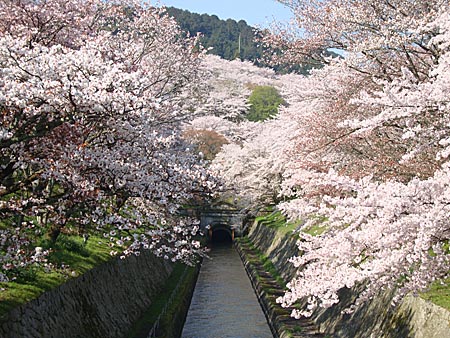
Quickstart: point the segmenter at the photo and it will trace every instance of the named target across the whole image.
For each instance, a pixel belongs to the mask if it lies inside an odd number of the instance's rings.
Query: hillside
[[[315,61],[303,64],[291,65],[293,64],[279,64],[275,66],[267,64],[263,58],[264,50],[255,39],[256,36],[265,33],[256,28],[248,25],[245,20],[236,21],[232,19],[222,20],[215,15],[193,13],[189,11],[171,7],[167,7],[167,13],[175,19],[183,31],[189,32],[191,36],[195,36],[198,32],[202,35],[201,42],[205,48],[211,48],[210,53],[227,60],[241,59],[243,61],[250,61],[259,66],[268,67],[272,68],[279,73],[286,73],[293,72],[301,74],[308,74],[309,70],[313,68],[321,68],[323,65]],[[324,51],[325,55],[337,57],[338,55],[331,51]]]
[[[195,36],[197,32],[202,34],[201,42],[207,48],[212,47],[211,53],[220,56],[225,59],[230,60],[238,58],[242,60],[255,61],[262,56],[262,48],[257,46],[257,44],[254,40],[254,28],[248,25],[245,20],[236,21],[231,19],[221,20],[215,15],[202,14],[192,13],[186,10],[179,9],[172,7],[168,7],[167,11],[169,15],[174,17],[182,29]]]

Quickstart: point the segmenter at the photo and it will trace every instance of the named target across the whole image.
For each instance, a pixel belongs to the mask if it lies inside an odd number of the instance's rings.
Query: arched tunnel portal
[[[211,225],[208,231],[208,236],[210,241],[214,243],[224,243],[233,242],[235,237],[235,230],[229,227],[231,226],[224,224],[214,224],[212,225]]]
[[[218,209],[206,209],[201,211],[200,227],[203,233],[208,235],[208,239],[213,242],[234,241],[235,237],[239,237],[243,235],[244,230],[243,225],[244,214],[236,210]]]

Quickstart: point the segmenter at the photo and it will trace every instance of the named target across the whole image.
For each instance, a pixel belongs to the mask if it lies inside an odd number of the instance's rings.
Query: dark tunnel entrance
[[[212,231],[212,235],[211,236],[210,241],[214,243],[221,243],[225,244],[228,243],[232,243],[233,240],[232,235],[230,231],[226,229],[216,229]]]

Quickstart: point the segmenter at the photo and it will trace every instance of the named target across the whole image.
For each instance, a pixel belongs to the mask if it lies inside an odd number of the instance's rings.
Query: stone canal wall
[[[352,302],[359,291],[355,288],[350,290],[342,290],[340,297],[341,301],[338,305],[326,310],[317,311],[312,318],[313,323],[308,322],[308,326],[313,325],[315,334],[333,337],[360,338],[403,338],[407,337],[422,338],[450,338],[450,311],[440,307],[419,297],[408,296],[398,308],[391,308],[392,294],[386,293],[361,307],[351,315],[345,315],[341,313],[344,307]],[[255,248],[270,259],[284,280],[288,281],[296,274],[292,264],[287,263],[287,259],[297,254],[296,239],[290,235],[280,236],[275,229],[260,223],[255,222],[251,228],[248,237]],[[290,336],[310,336],[300,333],[302,329],[298,328],[299,334]]]
[[[38,298],[13,310],[5,317],[0,320],[0,338],[69,338],[73,337],[88,338],[114,338],[124,337],[143,312],[152,304],[152,300],[162,287],[173,269],[172,264],[167,261],[157,258],[148,251],[144,251],[139,257],[132,256],[124,260],[116,259],[97,267],[81,276],[45,293]]]
[[[284,338],[311,337],[322,338],[325,336],[319,332],[319,328],[311,321],[307,319],[303,319],[300,321],[296,320],[290,316],[290,310],[281,308],[276,302],[276,298],[283,294],[283,287],[272,274],[266,271],[264,266],[259,257],[260,252],[244,239],[236,241],[236,248],[243,262],[246,272],[249,277],[259,302],[264,313],[274,338]]]

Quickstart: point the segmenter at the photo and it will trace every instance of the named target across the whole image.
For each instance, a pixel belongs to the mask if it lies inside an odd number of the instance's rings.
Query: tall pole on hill
[[[238,59],[242,61],[241,52],[241,33],[239,33],[238,42],[238,49],[233,56],[233,59]]]
[[[238,42],[238,53],[237,55],[240,60],[242,60],[241,55],[241,33],[239,33]]]

